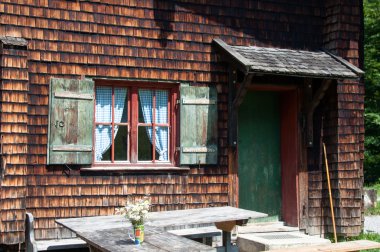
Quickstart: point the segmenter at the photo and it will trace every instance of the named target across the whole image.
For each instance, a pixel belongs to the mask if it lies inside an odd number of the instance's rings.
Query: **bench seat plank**
[[[222,232],[214,226],[210,226],[208,227],[203,227],[195,228],[183,229],[171,230],[167,231],[173,234],[189,238],[201,238],[208,237],[221,236],[221,234]]]
[[[311,246],[303,247],[294,247],[285,249],[281,249],[269,250],[266,252],[322,252],[343,252],[356,251],[374,249],[380,248],[380,243],[372,241],[366,240],[357,240],[355,241],[351,241],[336,243],[320,245]]]
[[[77,238],[73,238],[69,239],[49,240],[36,240],[38,252],[39,251],[56,250],[60,250],[78,248],[83,248],[87,247],[87,246],[86,242],[81,239]]]

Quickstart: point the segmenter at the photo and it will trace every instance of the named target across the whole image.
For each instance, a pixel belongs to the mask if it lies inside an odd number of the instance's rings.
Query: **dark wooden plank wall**
[[[277,46],[295,48],[321,48],[323,38],[324,8],[319,1],[278,0],[268,1],[208,1],[120,0],[98,1],[24,0],[20,1],[0,0],[0,34],[28,39],[29,102],[28,117],[28,164],[26,208],[35,215],[36,238],[53,238],[71,235],[60,230],[54,222],[54,218],[112,214],[115,207],[123,204],[128,194],[140,195],[151,192],[155,210],[181,209],[214,205],[224,205],[228,204],[227,147],[227,65],[219,63],[211,43],[213,38],[220,37],[230,44],[247,45]],[[218,85],[219,115],[219,167],[192,168],[188,174],[153,175],[119,174],[80,174],[74,170],[69,178],[62,174],[62,167],[46,167],[47,122],[48,118],[48,84],[51,77],[79,78],[83,75],[97,77],[127,78],[194,82],[202,84]],[[13,243],[18,239],[10,237],[4,243]]]

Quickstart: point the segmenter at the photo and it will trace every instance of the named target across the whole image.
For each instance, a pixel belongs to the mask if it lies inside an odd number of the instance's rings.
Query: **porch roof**
[[[232,46],[219,39],[214,39],[214,41],[228,57],[231,60],[237,63],[244,68],[246,74],[251,73],[272,74],[281,75],[319,78],[334,79],[349,79],[358,78],[365,72],[343,59],[328,52],[322,51],[313,51],[272,48],[252,46]]]

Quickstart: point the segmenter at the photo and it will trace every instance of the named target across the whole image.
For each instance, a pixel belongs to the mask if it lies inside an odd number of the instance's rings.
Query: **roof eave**
[[[312,75],[314,74],[300,73],[278,72],[274,72],[256,71],[252,69],[250,69],[249,74],[260,75],[270,75],[287,76],[304,78],[308,78],[325,79],[333,79],[337,80],[342,79],[350,79],[355,80],[360,79],[360,76],[350,76],[344,75],[346,76],[332,75],[322,75],[318,74]]]
[[[348,68],[356,74],[358,75],[358,79],[359,78],[364,75],[365,72],[359,68],[342,58],[335,55],[331,53],[326,50],[323,50],[324,52],[346,67]]]
[[[232,48],[222,40],[217,38],[218,39],[213,39],[213,41],[218,47],[218,49],[221,49],[221,53],[225,55],[238,65],[239,68],[246,74],[248,74],[250,70],[251,64],[250,66],[250,61],[249,61],[238,53]]]

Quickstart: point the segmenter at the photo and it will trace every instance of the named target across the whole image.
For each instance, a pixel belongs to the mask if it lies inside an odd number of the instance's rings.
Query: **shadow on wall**
[[[160,29],[159,39],[162,47],[166,47],[176,28],[177,21],[180,26],[181,24],[180,20],[175,20],[175,15],[176,11],[193,13],[196,18],[190,22],[208,24],[205,26],[199,25],[200,32],[207,34],[210,33],[210,28],[214,27],[218,29],[216,24],[220,24],[225,27],[246,35],[244,37],[254,39],[256,46],[266,46],[283,47],[305,49],[319,49],[322,44],[322,29],[324,20],[323,13],[324,6],[317,1],[313,1],[302,7],[297,0],[291,0],[284,2],[247,1],[243,0],[225,1],[218,6],[207,3],[203,0],[183,1],[153,0],[154,16],[156,26]],[[231,41],[233,37],[225,33],[221,33],[220,38],[224,39],[228,43],[236,43],[236,41]]]
[[[175,6],[174,2],[165,0],[155,0],[153,1],[154,5],[154,17],[156,25],[160,28],[160,36],[159,34],[160,43],[162,47],[166,47],[169,35],[173,33],[173,27]]]

